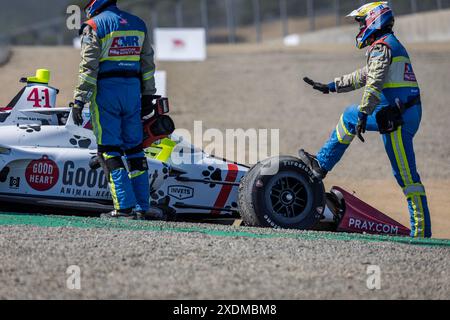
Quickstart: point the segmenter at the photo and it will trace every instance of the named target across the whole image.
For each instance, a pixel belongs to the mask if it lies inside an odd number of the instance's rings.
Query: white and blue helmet
[[[355,19],[356,21],[360,23],[360,30],[356,38],[356,46],[360,49],[370,45],[371,37],[378,32],[387,28],[391,28],[394,24],[394,14],[387,1],[379,1],[366,4],[350,13],[347,17]]]

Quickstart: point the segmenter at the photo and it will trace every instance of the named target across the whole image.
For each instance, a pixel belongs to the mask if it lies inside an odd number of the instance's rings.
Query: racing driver
[[[363,98],[359,105],[352,105],[345,110],[330,138],[315,157],[301,149],[299,153],[301,160],[307,164],[318,179],[324,179],[340,160],[355,137],[364,142],[363,134],[367,131],[376,131],[380,132],[392,166],[393,172],[407,199],[410,215],[412,237],[432,237],[430,216],[425,188],[417,171],[413,143],[413,139],[419,128],[422,115],[422,108],[419,86],[408,53],[393,33],[394,15],[387,2],[375,2],[364,5],[347,16],[353,18],[360,24],[360,31],[356,38],[356,44],[359,49],[367,48],[367,65],[351,74],[340,77],[328,84],[319,83],[307,78],[303,79],[315,89],[327,95],[331,92],[342,93],[364,88]]]
[[[159,215],[159,210],[149,208],[149,193],[148,165],[143,150],[143,130],[141,120],[141,109],[152,108],[156,92],[154,75],[155,71],[154,53],[149,40],[145,23],[139,18],[118,9],[116,0],[90,0],[84,10],[89,20],[84,23],[80,31],[82,42],[81,60],[78,85],[75,91],[72,115],[76,125],[83,125],[82,111],[85,105],[90,103],[91,121],[97,141],[99,158],[108,179],[115,210],[101,216],[107,218],[128,218],[132,219],[146,217],[150,214]]]

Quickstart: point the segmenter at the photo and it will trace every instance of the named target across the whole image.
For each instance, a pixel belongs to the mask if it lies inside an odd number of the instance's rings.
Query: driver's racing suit
[[[319,152],[317,158],[321,167],[328,171],[332,170],[342,157],[348,147],[355,137],[359,111],[368,114],[367,131],[379,131],[375,115],[383,108],[396,105],[396,99],[400,99],[403,104],[420,97],[420,90],[407,51],[393,34],[389,34],[377,40],[368,50],[368,61],[367,65],[351,74],[337,78],[334,82],[338,93],[351,91],[365,87],[361,105],[353,105],[346,109],[329,140]],[[394,132],[382,135],[385,148],[390,160],[395,178],[402,188],[407,199],[411,218],[412,237],[431,237],[431,224],[425,189],[417,171],[413,143],[413,139],[419,128],[422,115],[422,107],[420,102],[404,111],[403,118],[404,124]]]
[[[111,5],[98,15],[86,22],[82,29],[82,58],[79,74],[79,83],[75,91],[75,99],[84,103],[90,103],[91,121],[97,141],[99,153],[103,156],[105,169],[109,173],[110,189],[116,210],[126,210],[134,208],[138,211],[145,212],[149,210],[149,186],[147,162],[142,148],[143,136],[143,130],[141,120],[141,95],[152,95],[156,93],[154,76],[155,70],[154,53],[149,41],[145,24],[141,19],[118,9],[115,5]],[[126,157],[127,163],[123,162]]]

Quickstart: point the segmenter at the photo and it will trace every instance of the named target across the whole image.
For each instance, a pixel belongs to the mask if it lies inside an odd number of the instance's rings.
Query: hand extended
[[[327,84],[323,84],[318,82],[316,82],[311,79],[307,77],[306,76],[303,80],[309,85],[313,87],[314,90],[317,90],[323,93],[324,94],[329,94],[330,92],[334,92],[336,91],[334,83]]]

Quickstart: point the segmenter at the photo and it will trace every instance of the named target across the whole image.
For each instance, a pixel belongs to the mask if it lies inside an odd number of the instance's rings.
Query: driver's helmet
[[[360,25],[360,31],[356,38],[356,44],[357,48],[361,49],[366,47],[374,42],[376,37],[384,31],[387,33],[391,31],[394,24],[394,15],[392,10],[389,6],[387,1],[379,1],[366,4],[350,13],[347,17],[355,19]]]
[[[110,5],[118,3],[117,2],[117,0],[90,0],[89,2],[84,9],[84,10],[86,14],[89,19],[97,15],[104,9]]]

